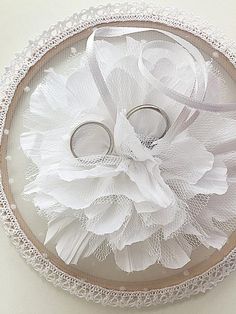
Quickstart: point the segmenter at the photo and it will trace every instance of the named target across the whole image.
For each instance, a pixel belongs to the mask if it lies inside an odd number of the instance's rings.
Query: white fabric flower
[[[121,48],[102,40],[96,42],[99,53],[98,59],[109,90],[118,109],[116,115],[111,118],[101,98],[87,64],[68,77],[61,76],[50,69],[43,83],[39,85],[32,95],[30,105],[30,111],[26,116],[25,127],[29,130],[21,135],[21,145],[26,155],[37,165],[38,171],[36,178],[25,187],[25,195],[31,195],[34,203],[41,213],[49,218],[48,230],[45,242],[54,241],[58,255],[67,263],[77,264],[80,259],[94,254],[102,260],[111,250],[114,254],[116,263],[123,270],[127,272],[143,270],[157,262],[168,268],[180,268],[190,261],[192,249],[200,243],[208,247],[220,249],[227,240],[227,235],[217,222],[225,222],[236,214],[235,183],[229,183],[228,178],[236,165],[231,163],[233,154],[218,152],[221,145],[233,139],[236,129],[236,120],[223,118],[216,114],[201,113],[195,122],[186,130],[181,131],[188,117],[182,105],[175,103],[152,88],[143,78],[138,67],[138,57],[143,43],[127,37],[125,45]],[[143,145],[130,122],[126,119],[125,112],[135,106],[146,103],[156,105],[166,112],[172,124],[167,134],[150,148]],[[113,131],[115,148],[113,154],[104,157],[96,156],[96,146],[106,145],[103,138],[96,138],[92,149],[95,153],[77,160],[71,154],[69,142],[72,132],[80,123],[91,120],[103,123]],[[146,57],[146,63],[153,75],[157,75],[165,84],[183,94],[190,96],[195,84],[190,67],[186,66],[180,54],[177,67],[169,51],[164,49],[157,55],[151,51]],[[145,130],[150,133],[148,121],[141,118],[138,124],[140,130]],[[101,246],[106,247],[102,254],[98,253]]]

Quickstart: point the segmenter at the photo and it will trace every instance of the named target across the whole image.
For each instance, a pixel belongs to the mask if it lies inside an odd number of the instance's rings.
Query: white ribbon
[[[179,93],[165,85],[149,71],[145,65],[144,54],[147,49],[158,48],[163,41],[152,41],[144,45],[140,54],[138,62],[139,70],[147,81],[157,90],[173,100],[186,106],[191,109],[215,112],[227,112],[236,110],[236,103],[219,103],[219,104],[204,102],[204,99],[207,87],[208,79],[208,75],[206,67],[206,63],[200,51],[190,43],[176,35],[170,33],[166,31],[149,28],[117,27],[103,27],[99,28],[95,28],[93,32],[88,38],[86,50],[88,59],[89,66],[95,82],[102,98],[109,112],[114,119],[116,111],[115,101],[110,93],[105,80],[99,66],[96,55],[94,44],[96,37],[102,37],[106,38],[117,37],[129,34],[133,34],[141,32],[153,31],[162,34],[175,41],[179,47],[180,47],[191,56],[194,62],[188,61],[189,65],[193,70],[195,74],[195,80],[196,84],[194,93],[189,97],[180,93]],[[173,49],[173,43],[169,43],[169,48]],[[168,41],[164,43],[167,45]]]

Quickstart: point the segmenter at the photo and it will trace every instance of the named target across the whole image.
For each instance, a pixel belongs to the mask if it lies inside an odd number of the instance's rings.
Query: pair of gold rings
[[[107,133],[109,140],[109,146],[107,150],[104,155],[107,155],[112,153],[114,149],[114,140],[113,135],[110,129],[104,124],[100,122],[94,121],[86,121],[86,122],[79,124],[75,129],[72,134],[70,138],[70,148],[71,152],[75,158],[79,158],[80,157],[74,148],[74,144],[76,139],[77,134],[84,128],[89,125],[93,126],[93,125],[100,128]],[[157,138],[160,139],[165,135],[168,130],[170,126],[170,122],[168,116],[165,111],[154,105],[146,104],[142,105],[140,105],[133,108],[126,114],[126,118],[129,120],[133,115],[139,111],[146,110],[153,110],[157,112],[164,118],[165,122],[165,129],[162,134]]]

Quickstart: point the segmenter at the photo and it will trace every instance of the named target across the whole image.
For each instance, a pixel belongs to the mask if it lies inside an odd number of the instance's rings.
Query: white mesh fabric
[[[201,245],[216,248],[221,248],[227,239],[227,233],[235,229],[235,201],[231,187],[235,173],[235,156],[229,152],[222,152],[222,145],[234,140],[236,128],[236,121],[223,115],[202,111],[189,127],[185,128],[187,115],[172,135],[159,139],[152,130],[153,121],[141,118],[137,128],[125,118],[125,113],[132,107],[142,104],[147,99],[156,104],[171,115],[170,120],[173,126],[183,106],[172,101],[156,92],[146,82],[140,85],[141,74],[137,72],[137,56],[132,47],[128,47],[123,56],[121,50],[117,54],[117,72],[115,63],[107,63],[105,72],[110,92],[114,93],[118,110],[122,108],[115,118],[109,117],[96,91],[94,96],[89,95],[89,82],[82,81],[87,86],[86,95],[94,97],[90,112],[85,105],[83,92],[78,84],[81,73],[75,73],[67,79],[50,72],[48,77],[34,95],[30,110],[26,112],[25,127],[31,130],[22,136],[22,147],[26,154],[37,166],[28,170],[27,177],[32,183],[29,193],[40,214],[50,220],[63,219],[59,237],[55,229],[55,241],[60,241],[60,248],[63,252],[63,229],[69,238],[74,236],[76,223],[86,242],[80,243],[73,259],[65,259],[77,262],[78,258],[93,254],[102,262],[110,252],[114,253],[118,266],[127,271],[141,270],[157,261],[168,268],[178,268],[184,266],[190,259],[192,250]],[[69,148],[70,137],[77,124],[92,118],[109,126],[114,138],[114,149],[111,155],[99,154],[95,147],[100,142],[93,138],[84,157],[73,158]],[[217,68],[209,66],[211,80],[205,98],[212,100],[223,97],[226,92],[225,82]],[[177,90],[190,94],[196,83],[186,78],[191,73],[185,68],[186,79],[168,81]],[[82,118],[77,120],[79,114],[75,115],[76,101],[83,102]],[[64,217],[72,217],[71,225],[63,225]],[[69,92],[69,100],[75,103],[72,112],[66,101]],[[56,99],[58,92],[63,95],[64,106]],[[35,123],[37,116],[34,108],[39,105],[40,120]],[[139,251],[143,264],[133,260]],[[85,132],[83,146],[90,138],[90,134]],[[47,99],[48,109],[44,112],[43,100]],[[57,120],[53,106],[60,108]],[[101,152],[107,150],[107,140],[103,146]],[[158,132],[163,130],[163,126],[156,125]],[[127,45],[135,45],[133,41],[129,39]],[[112,49],[110,45],[105,45],[104,49]],[[46,194],[49,199],[43,203]],[[53,122],[52,115],[57,121]]]

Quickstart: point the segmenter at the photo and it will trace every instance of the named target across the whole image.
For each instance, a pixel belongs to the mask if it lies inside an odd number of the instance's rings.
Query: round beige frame
[[[215,34],[210,35],[191,18],[185,17],[175,10],[158,8],[151,8],[144,5],[134,5],[122,4],[84,11],[68,20],[52,27],[49,31],[28,47],[13,63],[4,77],[0,91],[0,124],[2,133],[1,154],[1,165],[2,181],[0,193],[1,208],[0,213],[5,229],[24,258],[30,264],[48,280],[73,294],[105,304],[125,306],[134,306],[138,307],[169,302],[209,289],[236,268],[236,237],[234,232],[222,250],[213,254],[210,258],[191,268],[187,274],[183,273],[159,280],[136,282],[122,282],[95,277],[77,270],[72,266],[67,266],[56,256],[49,251],[45,247],[35,236],[23,219],[18,209],[9,205],[15,203],[9,182],[6,159],[8,143],[8,131],[11,126],[11,121],[16,107],[25,87],[43,65],[61,51],[73,43],[88,37],[94,26],[98,27],[104,25],[149,27],[167,30],[193,41],[195,45],[214,56],[213,52],[217,51],[216,55],[219,62],[235,81],[236,79],[236,71],[235,67],[236,59],[228,44],[221,38],[220,42],[215,38]]]

